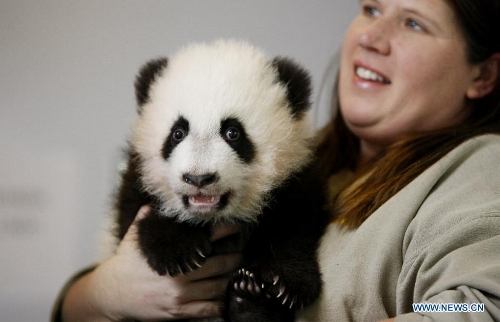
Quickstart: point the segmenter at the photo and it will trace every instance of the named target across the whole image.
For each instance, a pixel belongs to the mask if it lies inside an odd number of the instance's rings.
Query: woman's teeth
[[[379,82],[385,84],[389,84],[390,82],[378,74],[368,69],[361,67],[357,67],[356,70],[356,75],[361,78],[367,80]]]

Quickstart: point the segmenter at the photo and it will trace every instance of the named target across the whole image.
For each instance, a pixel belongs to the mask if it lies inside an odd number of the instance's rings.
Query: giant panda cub
[[[141,68],[135,83],[138,113],[129,142],[127,168],[122,175],[122,182],[117,195],[117,237],[122,239],[141,206],[149,203],[152,207],[152,212],[138,223],[139,245],[151,268],[161,275],[175,276],[197,269],[209,255],[237,250],[242,252],[241,268],[232,278],[223,301],[223,321],[293,321],[295,311],[317,299],[321,286],[321,278],[316,258],[316,250],[323,227],[323,185],[317,175],[311,140],[311,129],[307,115],[310,104],[310,77],[306,71],[287,58],[268,58],[264,53],[243,41],[220,40],[213,43],[189,45],[170,58],[153,59]],[[237,224],[241,233],[210,243],[211,225],[225,222]]]

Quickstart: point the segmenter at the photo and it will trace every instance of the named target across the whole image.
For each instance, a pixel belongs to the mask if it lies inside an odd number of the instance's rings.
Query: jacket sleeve
[[[396,321],[459,321],[500,321],[500,152],[500,142],[497,136],[485,136],[470,141],[453,157],[438,180],[429,191],[405,233],[403,245],[403,263],[398,282],[398,311],[405,314]],[[438,304],[442,306],[421,306],[420,310],[413,304]]]
[[[433,241],[420,255],[415,257],[410,269],[417,272],[414,286],[413,313],[406,314],[396,318],[397,322],[407,321],[446,322],[474,321],[479,322],[500,321],[500,236],[498,230],[500,226],[500,214],[496,213],[472,220],[466,230],[450,226],[450,232]],[[402,278],[402,283],[410,283]]]
[[[479,322],[494,321],[500,321],[500,208],[498,212],[491,212],[473,216],[468,220],[458,215],[458,220],[446,220],[448,227],[447,231],[434,231],[435,237],[429,239],[427,243],[420,242],[422,249],[411,253],[411,258],[407,259],[399,281],[399,287],[414,288],[413,292],[412,307],[407,311],[414,312],[397,317],[396,322],[411,321],[425,321],[446,322],[475,321]]]

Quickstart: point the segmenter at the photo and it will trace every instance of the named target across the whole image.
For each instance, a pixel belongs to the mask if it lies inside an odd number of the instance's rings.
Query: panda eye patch
[[[225,135],[225,139],[231,141],[235,141],[239,139],[240,137],[240,131],[235,127],[228,127],[230,128],[226,129]]]
[[[165,140],[161,150],[161,153],[164,159],[167,160],[172,152],[178,144],[186,138],[189,132],[189,122],[183,117],[181,115],[173,125],[169,134],[165,138]]]
[[[245,130],[244,124],[238,119],[234,117],[230,117],[221,121],[220,131],[219,133],[221,137],[237,154],[242,161],[246,163],[251,163],[255,156],[256,152],[255,147]]]

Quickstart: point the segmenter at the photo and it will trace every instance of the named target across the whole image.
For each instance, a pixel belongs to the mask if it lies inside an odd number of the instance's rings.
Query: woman
[[[323,239],[319,254],[325,284],[323,294],[317,303],[303,312],[301,321],[374,321],[398,316],[395,321],[499,321],[500,314],[500,136],[485,133],[500,133],[500,39],[496,33],[500,28],[500,2],[463,0],[436,1],[428,0],[361,0],[361,11],[347,31],[342,51],[338,88],[340,117],[334,118],[324,131],[320,149],[324,169],[331,178],[331,183],[337,186],[340,173],[352,172],[353,182],[339,194],[331,197],[331,208],[334,219]],[[457,310],[485,311],[456,313],[414,312],[420,302],[439,303],[464,303]]]
[[[338,85],[338,113],[322,132],[318,151],[326,175],[331,176],[330,203],[332,221],[323,239],[319,254],[325,285],[320,299],[300,314],[299,321],[375,321],[397,317],[397,321],[424,321],[424,315],[436,321],[495,321],[500,316],[500,137],[489,133],[500,134],[500,38],[496,33],[500,28],[500,4],[498,0],[362,0],[360,12],[349,28],[343,45]],[[152,273],[137,252],[133,225],[115,256],[69,286],[62,307],[63,321],[116,320],[128,317],[144,320],[210,316],[217,314],[215,298],[223,291],[226,280],[223,274],[237,268],[238,254],[215,257],[195,272],[177,278],[159,277]],[[482,313],[448,313],[414,312],[413,303],[423,302],[480,304],[484,309]],[[214,240],[231,232],[231,227],[221,227],[214,232]],[[138,217],[146,215],[148,209],[142,209]]]

